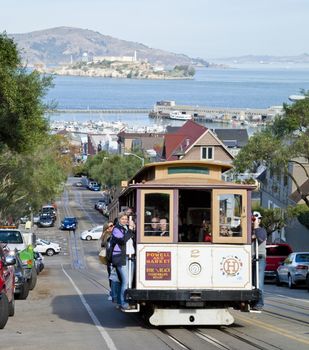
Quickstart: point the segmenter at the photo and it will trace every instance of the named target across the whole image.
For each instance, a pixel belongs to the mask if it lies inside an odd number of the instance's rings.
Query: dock
[[[256,118],[266,119],[270,120],[275,116],[282,113],[282,106],[275,106],[264,109],[258,108],[240,108],[218,107],[197,106],[183,105],[177,105],[172,101],[160,101],[162,102],[157,102],[153,109],[141,108],[130,108],[108,109],[93,109],[89,108],[83,109],[58,109],[47,111],[52,114],[67,113],[75,114],[73,113],[113,114],[146,114],[153,118],[168,119],[172,111],[181,111],[179,112],[190,114],[194,120],[204,122],[216,119],[225,119],[229,120],[234,119],[252,120]]]

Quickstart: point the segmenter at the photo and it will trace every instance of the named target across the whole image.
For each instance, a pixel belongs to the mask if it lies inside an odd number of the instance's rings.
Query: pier
[[[86,109],[61,109],[49,110],[48,113],[56,114],[61,113],[83,113],[104,114],[133,114],[138,113],[149,114],[151,111],[151,109],[140,108],[136,108],[116,109],[92,109],[88,108]]]
[[[171,103],[163,104],[157,102],[153,109],[141,108],[137,108],[101,109],[92,109],[88,108],[84,109],[58,109],[48,111],[53,114],[66,113],[82,113],[105,114],[146,114],[154,118],[163,118],[161,119],[169,118],[171,112],[178,111],[192,115],[194,120],[204,122],[208,120],[221,119],[227,119],[238,118],[246,120],[251,120],[256,118],[254,117],[259,117],[270,120],[276,115],[282,113],[282,106],[274,106],[266,109],[254,108],[240,108],[218,107],[193,106],[187,105],[177,105],[171,101],[167,101]]]

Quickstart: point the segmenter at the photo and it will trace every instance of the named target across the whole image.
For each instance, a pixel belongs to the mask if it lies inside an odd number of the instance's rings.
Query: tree
[[[4,32],[0,37],[0,220],[4,220],[9,216],[16,218],[25,213],[28,208],[38,209],[44,202],[53,199],[62,189],[61,185],[66,178],[70,168],[71,160],[63,156],[61,150],[66,147],[65,140],[49,135],[49,123],[44,114],[47,108],[43,101],[44,96],[51,85],[51,78],[38,75],[37,71],[29,72],[21,63],[21,59],[15,43]]]
[[[109,188],[116,187],[120,186],[122,180],[128,180],[140,169],[141,165],[141,161],[134,157],[125,157],[117,155],[113,155],[103,151],[93,157],[89,158],[86,163],[86,168],[89,176],[94,178],[102,184],[103,184]]]
[[[5,145],[11,150],[19,152],[25,152],[31,150],[32,147],[44,140],[49,128],[48,120],[44,116],[47,106],[41,101],[51,84],[51,77],[41,76],[37,71],[28,72],[26,68],[21,65],[21,59],[15,43],[4,33],[0,35],[0,139],[0,151]]]
[[[17,219],[28,211],[30,207],[36,212],[44,202],[47,202],[56,197],[59,193],[63,191],[63,184],[71,168],[71,160],[68,155],[61,155],[61,149],[64,142],[57,136],[50,136],[32,152],[25,153],[21,154],[7,150],[6,152],[0,152],[0,176],[2,180],[0,183],[0,218],[4,219],[9,216]]]
[[[248,143],[238,154],[234,162],[236,172],[243,172],[247,170],[255,172],[259,165],[264,165],[278,175],[285,175],[289,177],[295,185],[298,192],[301,198],[309,208],[309,193],[293,175],[291,171],[291,163],[296,164],[302,168],[305,177],[309,182],[308,162],[309,164],[309,93],[304,93],[306,98],[298,101],[290,105],[284,105],[284,111],[283,115],[277,116],[274,120],[273,124],[268,126],[263,130],[257,133],[250,138]]]

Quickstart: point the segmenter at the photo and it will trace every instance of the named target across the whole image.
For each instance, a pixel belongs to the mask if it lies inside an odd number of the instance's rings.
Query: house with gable
[[[183,126],[172,132],[165,135],[162,153],[162,159],[167,161],[180,159],[193,160],[208,160],[219,161],[231,164],[234,158],[228,149],[220,139],[209,129],[189,119]]]

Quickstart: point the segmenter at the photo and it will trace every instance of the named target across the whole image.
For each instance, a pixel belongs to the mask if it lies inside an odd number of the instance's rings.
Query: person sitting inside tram
[[[160,227],[159,236],[169,236],[168,224],[168,220],[165,216],[164,218],[161,218],[159,222]]]
[[[204,219],[202,223],[202,226],[199,232],[199,242],[210,242],[212,241],[212,237],[210,227],[210,222]]]
[[[161,233],[160,228],[160,221],[159,217],[155,216],[156,217],[151,218],[151,227],[150,232],[151,230],[151,235],[155,236],[160,234]]]

